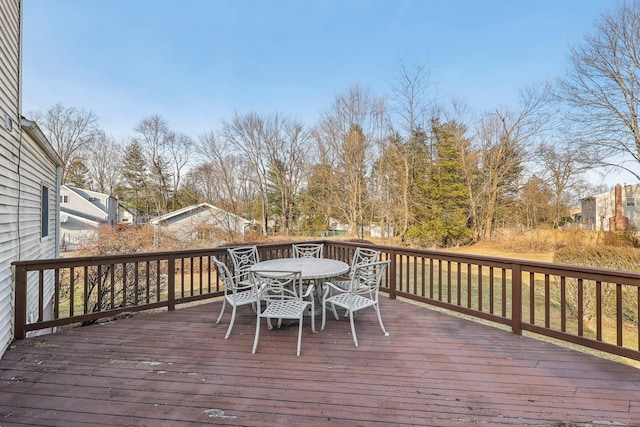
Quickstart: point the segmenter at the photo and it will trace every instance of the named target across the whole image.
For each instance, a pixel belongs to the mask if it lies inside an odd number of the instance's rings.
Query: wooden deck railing
[[[507,326],[515,335],[527,331],[624,357],[640,360],[640,330],[637,325],[640,314],[640,273],[606,270],[548,263],[458,254],[441,251],[422,250],[324,240],[326,257],[350,261],[356,246],[370,246],[382,252],[382,258],[392,260],[382,290],[392,298],[405,298]],[[228,263],[226,248],[112,256],[14,262],[15,274],[15,339],[25,338],[27,332],[73,324],[80,324],[117,316],[123,313],[162,308],[173,310],[181,304],[220,296],[223,291],[210,256],[217,256]],[[258,244],[262,260],[290,256],[291,244]],[[48,288],[54,288],[53,295],[45,295]],[[51,316],[45,309],[51,302]],[[35,306],[39,308],[31,312],[26,308]]]

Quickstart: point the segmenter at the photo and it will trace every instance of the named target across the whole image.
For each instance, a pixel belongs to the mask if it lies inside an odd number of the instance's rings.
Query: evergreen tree
[[[77,158],[68,165],[67,170],[67,181],[66,183],[72,186],[83,189],[91,189],[90,187],[89,170],[82,160]]]
[[[145,214],[149,217],[151,213],[150,210],[151,201],[147,198],[149,180],[148,179],[148,172],[145,159],[143,155],[141,145],[136,141],[134,141],[127,146],[123,162],[123,174],[125,181],[125,185],[123,191],[123,199],[129,207]]]
[[[441,125],[437,119],[432,122],[432,133],[434,137],[433,148],[433,162],[424,179],[416,181],[416,190],[424,203],[416,207],[416,221],[407,232],[407,238],[412,241],[423,244],[434,244],[441,247],[448,247],[467,242],[473,233],[468,226],[468,209],[467,205],[469,198],[467,185],[465,185],[461,159],[461,145],[464,139],[464,128],[456,122],[448,122]]]

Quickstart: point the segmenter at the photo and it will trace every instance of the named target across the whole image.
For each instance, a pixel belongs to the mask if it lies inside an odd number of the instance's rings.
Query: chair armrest
[[[304,298],[308,297],[313,294],[314,286],[313,284],[309,284],[303,296],[303,298]]]
[[[345,292],[345,289],[339,287],[335,285],[331,282],[324,282],[324,290],[325,298],[327,294],[328,295],[331,290],[331,289],[335,289],[337,291],[341,292]]]

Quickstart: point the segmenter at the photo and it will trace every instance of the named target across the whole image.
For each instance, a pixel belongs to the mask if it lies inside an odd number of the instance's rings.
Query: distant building
[[[185,242],[200,240],[210,240],[218,238],[222,235],[243,237],[253,223],[246,219],[207,203],[202,203],[197,205],[192,205],[152,219],[149,223],[157,229],[162,229],[171,233],[180,241]]]
[[[581,212],[580,216],[582,228],[593,230],[614,231],[621,231],[625,226],[632,230],[640,228],[640,184],[617,186],[619,190],[618,211],[616,211],[616,190],[614,190],[582,199],[581,204]]]
[[[73,250],[98,237],[98,228],[102,226],[115,226],[119,224],[137,224],[137,216],[131,211],[126,208],[115,198],[106,194],[78,188],[68,185],[62,185],[60,189],[60,210],[61,246],[67,250]]]

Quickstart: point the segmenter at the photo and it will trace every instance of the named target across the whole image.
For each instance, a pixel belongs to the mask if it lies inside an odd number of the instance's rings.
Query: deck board
[[[356,320],[360,347],[353,346],[348,319],[337,321],[328,315],[326,331],[319,331],[321,316],[316,317],[318,333],[311,334],[309,319],[305,319],[301,357],[295,357],[297,326],[270,331],[262,327],[257,354],[251,354],[256,322],[250,307],[240,307],[230,339],[223,340],[230,316],[228,312],[220,324],[215,324],[221,302],[216,302],[168,312],[142,315],[15,342],[0,361],[0,426],[180,426],[217,425],[266,426],[321,425],[548,426],[585,425],[597,421],[640,426],[640,371],[636,368],[403,302],[385,299],[381,302],[383,318],[391,336],[385,337],[380,330],[373,310],[360,312]]]

